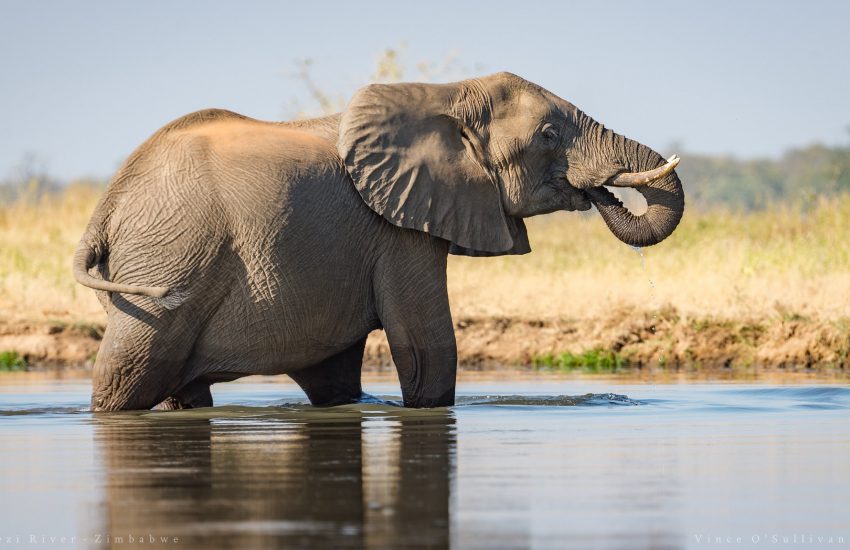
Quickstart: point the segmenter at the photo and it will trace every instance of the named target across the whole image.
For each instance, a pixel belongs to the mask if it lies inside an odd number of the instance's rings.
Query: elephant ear
[[[338,151],[360,195],[370,208],[396,226],[419,230],[450,241],[452,254],[491,255],[525,253],[528,246],[522,219],[508,219],[503,211],[499,187],[485,159],[483,146],[487,137],[486,124],[490,116],[489,101],[480,85],[469,81],[455,84],[372,84],[357,92],[341,118]]]
[[[529,253],[531,250],[525,225],[522,218],[508,216],[506,220],[514,244],[511,248],[505,251],[497,252],[493,252],[477,249],[473,249],[465,248],[454,243],[449,246],[449,254],[479,257],[488,257],[504,255],[520,255]]]

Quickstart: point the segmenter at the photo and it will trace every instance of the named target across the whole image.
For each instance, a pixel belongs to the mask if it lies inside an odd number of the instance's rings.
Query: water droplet
[[[646,263],[646,255],[641,247],[631,246],[629,247],[640,256],[641,266],[647,278],[649,285],[649,303],[653,312],[651,316],[653,324],[649,328],[652,333],[656,332],[655,322],[657,318],[656,289],[655,283],[649,275]]]

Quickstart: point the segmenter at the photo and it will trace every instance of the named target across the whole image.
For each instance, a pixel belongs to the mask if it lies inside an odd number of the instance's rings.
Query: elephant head
[[[660,242],[672,233],[682,216],[684,205],[682,186],[674,170],[678,159],[667,161],[647,147],[612,132],[564,100],[538,86],[507,72],[450,84],[376,84],[365,87],[355,95],[341,119],[338,150],[363,200],[393,225],[424,231],[452,242],[452,253],[471,255],[523,254],[530,250],[522,218],[560,210],[588,210],[593,203],[614,235],[632,246],[648,246]],[[648,209],[643,215],[633,215],[605,186],[633,187],[646,198]]]

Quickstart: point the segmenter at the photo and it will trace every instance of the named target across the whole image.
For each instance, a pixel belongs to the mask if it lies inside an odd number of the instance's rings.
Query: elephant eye
[[[542,127],[540,131],[545,140],[549,143],[555,143],[559,137],[559,133],[557,128],[553,124],[547,123]]]

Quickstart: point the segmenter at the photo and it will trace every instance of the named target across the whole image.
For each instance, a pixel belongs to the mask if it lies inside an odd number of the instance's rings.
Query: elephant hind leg
[[[166,310],[154,307],[149,299],[138,297],[129,298],[113,294],[107,327],[97,355],[93,373],[92,411],[144,410],[152,408],[174,394],[184,386],[187,376],[186,363],[200,328],[199,324],[187,309]]]
[[[312,405],[321,406],[331,406],[358,402],[362,396],[361,375],[362,360],[366,341],[366,336],[341,352],[319,363],[287,374],[305,391]]]
[[[191,382],[156,406],[155,408],[159,410],[176,410],[209,407],[213,407],[213,401],[210,389],[210,382],[200,379]]]

